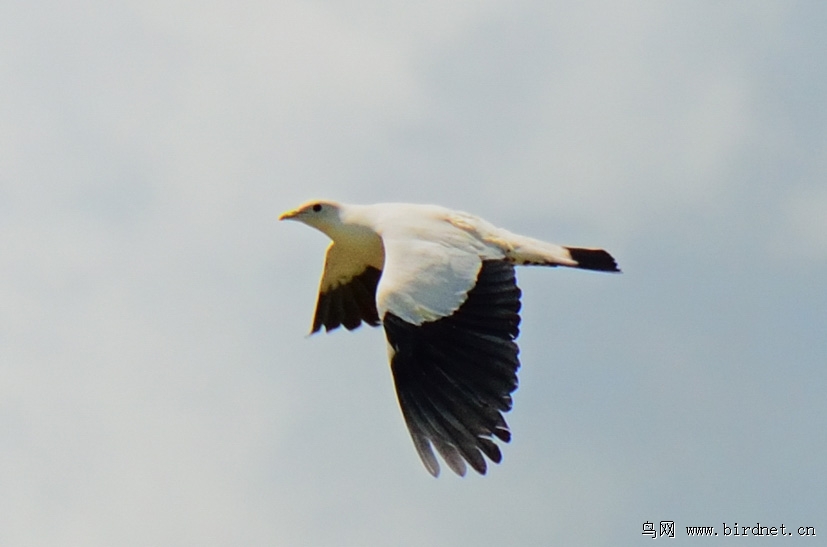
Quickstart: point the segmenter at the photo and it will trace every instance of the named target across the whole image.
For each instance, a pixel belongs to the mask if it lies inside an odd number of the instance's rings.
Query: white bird
[[[440,470],[432,445],[456,474],[465,475],[466,462],[480,474],[486,474],[486,457],[499,464],[502,454],[493,437],[508,443],[511,434],[502,414],[512,409],[511,393],[517,388],[519,316],[521,292],[516,283],[514,265],[561,266],[618,273],[616,261],[603,249],[560,246],[509,232],[470,214],[431,205],[400,204],[348,205],[327,201],[313,201],[278,217],[299,221],[324,233],[333,241],[327,250],[311,334],[325,327],[327,332],[343,325],[350,331],[364,323],[384,326],[396,392],[405,421],[422,462],[435,478]]]

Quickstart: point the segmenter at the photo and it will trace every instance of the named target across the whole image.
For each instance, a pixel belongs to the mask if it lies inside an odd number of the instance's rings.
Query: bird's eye
[[[317,212],[321,211],[322,207],[322,205],[318,203],[317,203],[312,206],[312,210],[315,212]]]

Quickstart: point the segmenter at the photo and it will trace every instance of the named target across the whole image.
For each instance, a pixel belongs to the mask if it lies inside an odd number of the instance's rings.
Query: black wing
[[[496,463],[501,462],[501,451],[492,436],[504,442],[510,441],[510,432],[503,416],[512,406],[511,393],[517,388],[518,348],[514,341],[519,333],[520,290],[517,286],[513,266],[505,261],[483,261],[477,282],[460,308],[450,316],[418,325],[408,323],[389,312],[384,316],[384,326],[389,344],[393,350],[391,365],[397,394],[403,415],[418,453],[429,472],[436,477],[439,472],[439,465],[431,448],[432,444],[454,472],[464,476],[467,461],[480,475],[486,473],[486,463],[483,454]]]
[[[380,322],[375,301],[376,288],[381,276],[381,270],[367,265],[365,271],[355,276],[345,284],[324,292],[319,292],[311,334],[320,330],[323,325],[328,332],[342,325],[349,330],[357,328],[363,321],[372,326],[378,326]]]

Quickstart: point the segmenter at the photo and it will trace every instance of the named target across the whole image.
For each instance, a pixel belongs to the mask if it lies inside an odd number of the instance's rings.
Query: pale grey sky
[[[643,521],[675,520],[678,544],[694,545],[684,527],[727,523],[808,526],[827,536],[827,370],[827,56],[827,7],[817,2],[418,2],[120,2],[11,2],[0,4],[0,493],[0,544],[7,546],[93,546],[639,545]],[[277,214],[315,196],[351,202],[404,201],[436,203],[473,212],[513,231],[565,244],[606,247],[619,259],[622,277],[543,268],[518,271],[524,298],[520,384],[509,420],[514,438],[487,476],[430,478],[418,460],[396,403],[381,329],[307,337],[326,240],[306,227],[276,222]]]

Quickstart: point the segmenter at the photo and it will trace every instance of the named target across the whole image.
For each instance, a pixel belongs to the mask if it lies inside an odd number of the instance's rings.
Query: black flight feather
[[[511,393],[517,388],[518,348],[514,340],[519,334],[520,291],[516,284],[513,265],[505,261],[492,260],[483,262],[475,285],[460,308],[450,316],[418,325],[410,324],[388,311],[383,321],[388,341],[393,351],[391,366],[400,407],[416,448],[425,466],[432,475],[439,475],[439,465],[433,453],[433,446],[453,471],[460,475],[465,474],[466,462],[481,475],[486,473],[486,457],[497,464],[503,457],[493,437],[507,443],[510,439],[510,432],[503,416],[512,406]]]
[[[379,269],[368,266],[365,271],[354,277],[346,283],[325,292],[319,292],[311,333],[317,332],[324,326],[327,332],[344,325],[346,329],[353,330],[361,325],[363,321],[372,326],[378,326],[380,322],[375,301],[376,288],[382,273]]]

